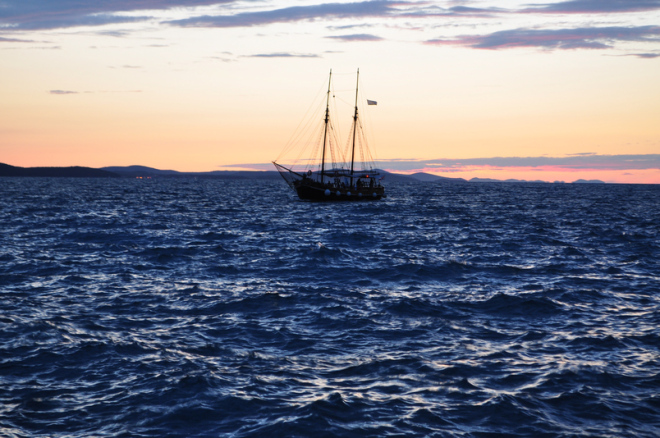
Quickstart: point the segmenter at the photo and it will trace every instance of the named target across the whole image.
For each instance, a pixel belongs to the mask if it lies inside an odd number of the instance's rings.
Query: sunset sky
[[[273,169],[270,164],[280,153],[332,69],[339,92],[349,93],[358,67],[364,96],[379,102],[369,112],[369,128],[380,168],[400,172],[423,171],[449,177],[575,181],[580,178],[627,183],[660,183],[660,0],[462,1],[138,0],[0,0],[0,162],[17,166],[120,166],[137,164],[181,171],[207,171],[223,169]]]

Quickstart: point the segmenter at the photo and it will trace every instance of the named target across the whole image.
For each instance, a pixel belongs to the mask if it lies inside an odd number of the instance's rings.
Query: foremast
[[[352,141],[351,163],[350,174],[350,187],[353,187],[354,169],[355,145],[356,135],[358,120],[358,98],[359,76],[359,67],[357,70],[356,88],[355,105],[353,128]]]
[[[329,105],[331,84],[332,70],[330,70],[328,85],[325,116],[324,123],[325,123],[324,130],[323,143],[322,152],[321,175],[321,184],[324,184],[325,166],[326,146],[327,142],[327,138],[329,122]]]

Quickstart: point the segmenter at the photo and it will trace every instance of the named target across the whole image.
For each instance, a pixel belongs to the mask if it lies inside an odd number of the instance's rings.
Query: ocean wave
[[[660,197],[656,186],[504,184],[405,184],[388,186],[388,197],[376,203],[317,204],[297,201],[280,182],[192,180],[55,180],[3,179],[0,244],[0,434],[12,437],[151,436],[188,437],[326,436],[369,437],[396,436],[462,437],[509,436],[655,437],[660,429],[658,304],[660,289]]]

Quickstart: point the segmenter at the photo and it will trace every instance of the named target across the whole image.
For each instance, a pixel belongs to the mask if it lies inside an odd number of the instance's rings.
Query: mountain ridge
[[[117,178],[121,175],[106,170],[80,166],[58,167],[27,167],[29,168],[8,165],[0,162],[0,176],[19,177],[71,177],[76,178],[80,177],[89,178]]]
[[[95,168],[78,166],[60,167],[21,167],[0,163],[0,177],[92,177],[97,178],[101,177],[158,178],[183,178],[187,177],[216,179],[259,180],[270,180],[279,179],[279,171],[266,171],[222,170],[202,172],[182,172],[174,170],[163,170],[141,165],[117,166],[108,166],[100,168]],[[422,172],[410,174],[403,174],[379,170],[385,181],[400,182],[429,183],[465,183],[486,182],[509,183],[533,183],[554,184],[565,183],[561,181],[550,182],[537,180],[532,181],[513,179],[501,180],[486,178],[474,178],[470,179],[445,177]],[[599,180],[588,180],[580,179],[571,183],[575,184],[605,184]]]

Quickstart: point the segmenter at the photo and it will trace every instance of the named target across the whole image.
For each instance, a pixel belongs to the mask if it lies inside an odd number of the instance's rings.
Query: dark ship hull
[[[319,183],[311,181],[299,181],[294,183],[294,187],[297,194],[300,199],[304,200],[328,202],[345,201],[370,201],[379,200],[385,196],[384,192],[384,188],[380,185],[376,187],[349,188],[345,187],[334,187],[328,184],[323,185]]]

